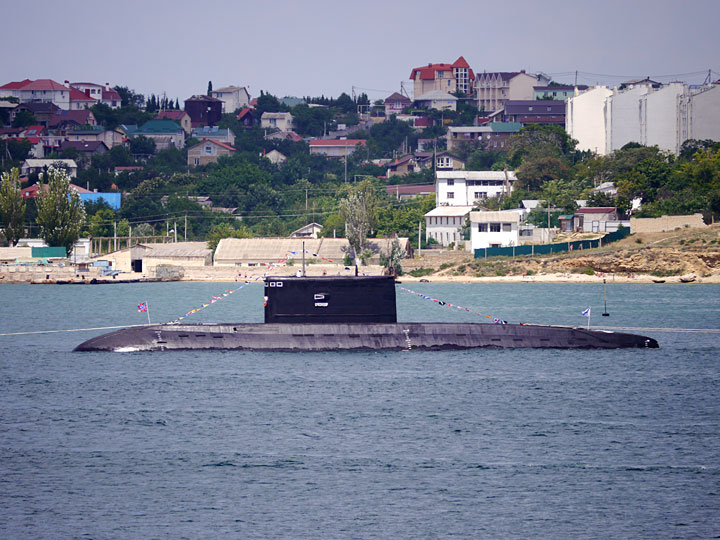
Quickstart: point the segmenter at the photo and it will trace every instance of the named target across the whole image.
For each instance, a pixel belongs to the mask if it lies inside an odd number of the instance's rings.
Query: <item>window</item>
[[[474,195],[475,200],[479,200],[486,199],[487,197],[487,192],[475,192]]]
[[[478,232],[488,232],[488,224],[486,223],[478,223]]]
[[[490,222],[489,227],[490,232],[500,232],[501,228],[501,224],[499,223],[491,223]]]
[[[511,232],[512,229],[511,224],[512,223],[503,223],[502,226],[502,231],[505,232]]]
[[[444,167],[444,168],[452,166],[452,162],[451,158],[447,157],[438,157],[437,160],[437,166],[440,167]],[[448,185],[452,185],[454,184],[454,180],[448,180]]]
[[[207,155],[211,155],[212,153],[212,147],[209,145],[208,145],[204,148],[206,156]]]
[[[447,198],[450,199],[454,199],[454,192],[448,192],[447,194]]]
[[[454,186],[454,179],[448,179],[447,181],[447,185],[450,186]]]
[[[200,160],[197,156],[195,159],[194,157],[194,165],[197,166],[200,164]]]

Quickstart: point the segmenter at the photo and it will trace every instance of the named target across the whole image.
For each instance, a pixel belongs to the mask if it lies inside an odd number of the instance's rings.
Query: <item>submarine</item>
[[[657,340],[644,336],[576,327],[524,324],[467,323],[443,322],[397,322],[394,276],[341,276],[295,277],[265,277],[264,323],[185,324],[176,322],[131,327],[94,337],[77,346],[74,351],[112,351],[117,352],[210,349],[265,351],[429,350],[447,350],[486,347],[511,348],[603,349],[630,348],[658,348]]]

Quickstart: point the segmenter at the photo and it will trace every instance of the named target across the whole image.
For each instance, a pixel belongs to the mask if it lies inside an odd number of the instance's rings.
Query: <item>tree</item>
[[[36,199],[37,211],[37,223],[40,228],[40,235],[49,246],[64,246],[69,256],[72,251],[74,244],[80,236],[85,220],[85,212],[83,204],[75,190],[70,190],[70,178],[65,170],[50,167],[43,176],[47,176],[48,182],[47,187],[43,184]]]
[[[23,236],[23,222],[26,210],[26,205],[22,197],[19,178],[19,171],[16,167],[9,172],[2,173],[2,180],[0,184],[0,222],[4,229],[4,235],[5,239],[11,247],[15,244],[17,240]]]
[[[369,232],[374,228],[377,217],[375,188],[369,180],[363,180],[351,189],[347,196],[340,201],[340,213],[346,224],[346,236],[357,257],[361,254]]]
[[[252,233],[243,225],[236,226],[233,224],[223,223],[214,225],[206,237],[208,243],[208,247],[214,251],[217,247],[219,241],[225,238],[252,238]]]
[[[213,88],[212,81],[208,81],[207,94],[205,95],[210,96],[213,90]]]
[[[12,123],[12,128],[18,128],[27,127],[38,123],[35,116],[32,112],[26,110],[22,110],[17,113]]]
[[[131,154],[136,155],[141,155],[148,156],[154,154],[156,149],[156,144],[154,140],[150,138],[146,137],[142,135],[138,135],[131,140],[130,145],[130,150]]]

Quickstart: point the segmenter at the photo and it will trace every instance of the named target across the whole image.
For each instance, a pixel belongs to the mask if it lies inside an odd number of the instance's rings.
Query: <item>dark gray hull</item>
[[[534,325],[467,323],[361,323],[315,324],[239,323],[231,324],[178,325],[172,324],[133,327],[95,337],[79,345],[75,351],[149,351],[203,349],[225,349],[266,351],[401,350],[423,349],[430,350],[462,349],[484,347],[522,348],[601,349],[630,348],[658,348],[658,343],[654,339],[638,335],[585,329],[578,327],[563,327]]]

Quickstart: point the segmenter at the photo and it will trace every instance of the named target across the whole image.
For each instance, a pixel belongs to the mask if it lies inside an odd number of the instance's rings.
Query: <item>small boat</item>
[[[518,324],[425,322],[397,322],[394,276],[322,277],[282,277],[265,277],[265,323],[184,324],[180,323],[153,324],[127,328],[92,338],[77,346],[75,351],[154,351],[200,349],[225,349],[271,351],[421,350],[467,349],[476,347],[594,349],[637,348],[658,348],[657,340],[643,336],[577,327]]]
[[[653,279],[652,281],[655,283],[665,283],[666,280],[662,279]]]

